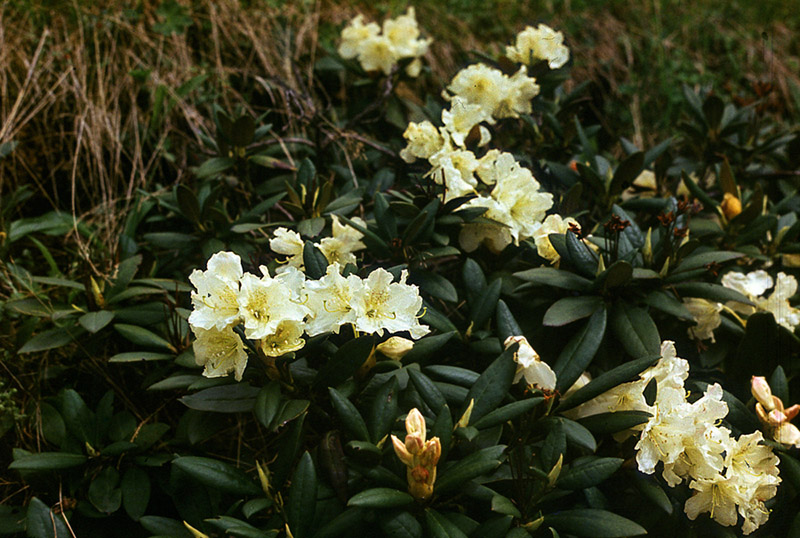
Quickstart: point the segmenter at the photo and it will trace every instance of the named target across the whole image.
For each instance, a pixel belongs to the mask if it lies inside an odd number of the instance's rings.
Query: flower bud
[[[773,433],[773,438],[781,444],[790,445],[800,448],[800,429],[789,422],[785,421],[777,427]]]
[[[399,459],[406,465],[412,464],[413,460],[413,456],[408,450],[406,446],[401,440],[392,434],[391,439],[396,454]]]
[[[394,336],[378,345],[376,349],[388,358],[400,361],[413,347],[415,342],[398,336]]]
[[[426,433],[426,425],[425,420],[421,413],[414,407],[408,414],[405,421],[406,429],[408,435],[414,435],[419,437],[422,443],[425,443]]]
[[[784,409],[784,413],[786,417],[789,421],[793,420],[800,412],[800,405],[796,404],[788,408]]]
[[[408,434],[405,439],[405,447],[410,454],[417,455],[424,449],[424,441],[419,434]]]
[[[776,409],[769,412],[767,416],[767,423],[772,426],[777,426],[782,424],[788,421],[786,416],[781,410]]]
[[[751,393],[756,399],[767,411],[771,411],[776,408],[770,387],[764,376],[752,376],[751,381]]]
[[[737,197],[730,193],[725,193],[722,202],[720,206],[724,215],[725,215],[726,219],[730,220],[741,213],[742,209],[742,205],[740,200]]]

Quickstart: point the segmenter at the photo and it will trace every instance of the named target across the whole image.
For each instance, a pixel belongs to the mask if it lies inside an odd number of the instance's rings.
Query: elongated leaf
[[[559,356],[553,368],[557,377],[556,389],[563,392],[575,382],[592,361],[604,337],[606,326],[606,309],[602,306],[591,316],[584,328],[571,339]]]
[[[593,415],[579,419],[578,423],[583,426],[595,435],[604,435],[616,433],[647,422],[651,418],[651,414],[645,411],[640,411],[633,410],[629,411],[620,411]]]
[[[393,425],[399,414],[398,399],[398,384],[397,377],[393,376],[377,389],[372,401],[368,421],[368,427],[372,441],[377,444],[385,436],[391,431]]]
[[[65,522],[65,515],[62,513],[55,513],[42,501],[35,497],[29,502],[26,518],[26,523],[27,535],[31,538],[68,538],[72,536]]]
[[[124,474],[121,482],[122,500],[122,504],[125,511],[131,519],[138,521],[145,513],[150,497],[151,484],[147,473],[138,467],[131,467]]]
[[[310,535],[309,530],[313,521],[311,515],[315,513],[317,493],[317,479],[313,461],[309,453],[305,451],[293,475],[289,491],[287,507],[287,516],[289,528],[295,538],[304,538]]]
[[[314,536],[316,538],[336,538],[340,536],[354,536],[352,529],[357,528],[364,518],[365,509],[357,507],[350,507],[325,524]]]
[[[345,397],[335,389],[331,387],[329,391],[333,405],[345,429],[350,436],[356,439],[368,442],[370,438],[366,424],[363,418],[356,407]]]
[[[93,506],[100,512],[109,514],[115,512],[120,508],[122,501],[122,491],[118,486],[120,478],[117,470],[112,467],[104,467],[92,481],[88,490],[87,497]]]
[[[489,472],[497,468],[502,462],[503,453],[506,447],[502,445],[486,448],[471,454],[445,470],[435,483],[435,492],[439,494],[451,491],[471,480]]]
[[[437,415],[439,411],[447,405],[447,401],[434,382],[424,374],[413,368],[406,369],[413,386],[421,399],[423,404],[431,410],[433,416]]]
[[[303,259],[305,268],[305,272],[308,277],[312,279],[318,279],[323,277],[326,273],[328,261],[319,249],[310,241],[306,241],[303,250]]]
[[[530,411],[535,407],[544,401],[544,397],[533,397],[516,402],[511,403],[496,409],[488,413],[472,424],[475,428],[482,429],[489,428],[508,421]]]
[[[429,303],[423,299],[423,315],[420,321],[443,333],[458,333],[458,329],[449,318],[440,312]]]
[[[238,383],[236,384],[213,387],[183,397],[179,400],[189,408],[201,411],[211,411],[225,413],[247,412],[254,409],[256,398],[260,391],[257,387],[253,387],[248,384]]]
[[[382,532],[381,536],[388,538],[422,538],[423,534],[422,526],[413,515],[403,510],[403,512],[388,514],[379,519],[380,528]]]
[[[698,254],[694,254],[685,258],[673,269],[673,273],[683,272],[703,268],[707,265],[712,264],[722,264],[732,260],[744,257],[743,253],[730,251],[711,251]]]
[[[15,459],[7,468],[26,471],[42,471],[66,469],[83,465],[87,460],[86,455],[78,454],[55,452],[44,452],[33,454]]]
[[[681,320],[693,322],[694,318],[693,316],[681,301],[677,300],[674,296],[664,291],[658,290],[653,290],[641,300],[644,304],[673,316]]]
[[[374,342],[374,338],[371,334],[347,341],[320,370],[315,378],[314,383],[318,388],[334,386],[338,385],[352,376],[367,359],[372,351]]]
[[[539,452],[541,462],[544,467],[544,472],[547,473],[556,465],[560,457],[566,454],[566,436],[562,422],[555,422],[545,438],[540,453]]]
[[[484,371],[471,387],[466,397],[465,405],[461,412],[464,413],[470,401],[474,400],[470,422],[474,424],[485,415],[496,408],[504,398],[511,386],[516,369],[516,364],[513,359],[513,347],[504,352]]]
[[[481,328],[487,322],[494,312],[498,302],[502,283],[500,279],[496,279],[487,286],[485,291],[478,296],[471,306],[471,318],[475,328]]]
[[[523,280],[536,284],[578,291],[585,291],[591,288],[592,281],[570,272],[548,267],[541,267],[514,273],[514,276]]]
[[[519,336],[523,335],[522,330],[513,315],[506,303],[502,299],[497,302],[496,314],[498,335],[500,339],[502,343],[510,336]]]
[[[730,301],[740,302],[752,306],[753,304],[746,296],[734,290],[718,284],[697,282],[687,282],[674,285],[675,290],[681,295],[687,297],[698,297],[712,300],[723,303]]]
[[[655,364],[659,359],[661,355],[654,355],[627,362],[616,367],[609,371],[604,373],[593,379],[587,384],[579,389],[567,398],[561,402],[557,409],[562,412],[575,407],[595,397],[620,384],[629,381],[647,368]]]
[[[615,305],[612,311],[611,322],[614,333],[617,338],[623,345],[628,354],[635,358],[639,358],[660,353],[661,340],[654,322],[647,312],[620,299]]]
[[[168,341],[149,330],[139,326],[119,323],[113,327],[121,336],[135,344],[150,347],[165,349],[175,353],[176,350]]]
[[[425,512],[426,525],[432,538],[467,538],[467,535],[462,532],[455,524],[438,512],[431,508],[427,508]]]
[[[72,342],[83,332],[83,329],[76,327],[67,328],[65,327],[57,327],[59,328],[50,329],[37,334],[29,340],[19,349],[18,353],[31,353],[43,351],[63,346]]]
[[[583,450],[590,452],[595,452],[597,448],[596,442],[591,432],[579,423],[562,417],[558,417],[550,416],[542,421],[543,425],[548,428],[554,428],[558,427],[562,428],[568,442],[573,445]]]
[[[157,361],[173,359],[176,357],[172,354],[154,352],[136,351],[134,352],[127,352],[119,353],[109,358],[107,362],[114,363],[144,362],[151,361]]]
[[[82,327],[91,333],[95,333],[97,332],[109,324],[114,319],[114,312],[106,310],[100,310],[102,311],[90,312],[83,315],[78,319]]]
[[[254,413],[259,422],[265,427],[269,427],[275,418],[280,408],[282,401],[280,385],[277,381],[271,381],[261,389],[258,394],[254,406]]]
[[[389,488],[371,488],[363,491],[351,497],[347,504],[351,507],[378,508],[390,508],[404,506],[413,503],[413,497],[405,492]]]
[[[413,348],[404,356],[402,360],[404,364],[419,363],[425,364],[434,354],[438,350],[448,342],[457,333],[453,332],[446,332],[448,333],[430,335],[416,341]]]
[[[470,258],[467,258],[462,269],[462,277],[467,293],[467,298],[472,303],[478,296],[484,292],[487,286],[487,282],[484,273],[479,264]]]
[[[615,473],[620,467],[624,460],[620,458],[604,458],[595,458],[572,467],[566,471],[562,472],[559,477],[556,485],[563,489],[582,489],[598,485]]]
[[[210,458],[190,456],[186,456],[173,459],[172,464],[186,473],[205,486],[236,495],[257,495],[261,491],[249,477],[241,470],[229,464]]]
[[[458,295],[456,289],[448,279],[441,275],[429,271],[419,270],[415,270],[409,274],[409,282],[418,285],[421,290],[441,300],[454,303],[458,301]]]
[[[605,510],[593,509],[573,509],[545,515],[544,524],[554,527],[561,532],[587,538],[622,538],[647,534],[646,530],[635,522]]]
[[[565,242],[567,257],[569,261],[577,270],[581,274],[586,277],[593,278],[597,270],[598,262],[587,246],[579,239],[575,233],[571,231],[567,231],[565,235]]]
[[[562,326],[590,316],[594,313],[603,302],[601,297],[597,296],[578,296],[561,298],[550,306],[544,316],[543,325],[548,326]]]
[[[640,472],[634,471],[630,475],[635,486],[646,498],[667,514],[670,515],[674,512],[672,503],[662,487],[652,476],[649,477]]]

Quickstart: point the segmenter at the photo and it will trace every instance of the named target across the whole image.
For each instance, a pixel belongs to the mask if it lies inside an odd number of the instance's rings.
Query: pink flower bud
[[[796,404],[790,407],[785,409],[784,413],[789,421],[793,420],[800,412],[800,405]]]
[[[751,393],[762,406],[764,406],[767,411],[772,411],[775,407],[775,406],[771,389],[765,377],[761,376],[752,376],[751,381]]]

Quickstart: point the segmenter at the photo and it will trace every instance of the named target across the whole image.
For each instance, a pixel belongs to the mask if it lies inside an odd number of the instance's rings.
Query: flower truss
[[[369,334],[400,333],[408,332],[412,339],[420,338],[429,332],[428,326],[420,325],[418,315],[423,303],[417,287],[406,283],[407,271],[402,272],[399,282],[393,282],[392,274],[381,268],[372,271],[365,280],[356,275],[341,276],[339,262],[329,264],[326,275],[317,280],[310,280],[292,264],[286,264],[278,275],[272,277],[266,267],[260,266],[261,276],[243,272],[239,256],[230,252],[218,252],[209,259],[207,271],[195,270],[189,278],[196,289],[192,294],[193,309],[188,321],[196,337],[194,348],[197,363],[205,367],[203,376],[218,377],[234,372],[236,380],[241,380],[248,360],[241,334],[254,343],[257,349],[267,357],[277,357],[301,349],[305,344],[304,335],[310,336],[339,331],[344,324],[351,325],[355,331]]]
[[[432,39],[419,39],[420,31],[415,16],[414,7],[409,7],[406,13],[394,19],[385,20],[382,28],[374,22],[365,24],[363,16],[358,14],[342,31],[338,53],[345,59],[357,58],[364,71],[380,71],[387,75],[391,73],[398,61],[409,58],[414,58],[405,70],[407,76],[415,77],[419,75],[422,65],[420,58],[427,52]]]
[[[646,423],[634,429],[638,436],[636,460],[640,471],[651,475],[659,463],[663,464],[662,476],[672,488],[685,481],[695,493],[685,502],[685,513],[693,520],[701,513],[708,512],[711,518],[725,526],[737,525],[739,515],[743,518],[742,531],[748,535],[768,520],[769,514],[764,502],[775,496],[780,482],[777,458],[770,447],[763,444],[763,434],[757,432],[734,439],[728,429],[719,425],[728,413],[728,405],[722,400],[723,390],[719,384],[709,385],[704,394],[691,403],[683,386],[689,371],[688,362],[676,356],[674,344],[670,341],[663,341],[661,349],[661,358],[656,365],[643,372],[638,380],[620,385],[569,412],[575,418],[607,412],[636,410],[649,412],[652,416]],[[649,405],[644,394],[645,388],[654,379],[656,383],[656,397]]]

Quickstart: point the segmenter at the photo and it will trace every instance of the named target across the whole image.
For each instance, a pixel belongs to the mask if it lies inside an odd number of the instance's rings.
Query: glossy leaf
[[[592,361],[604,337],[606,326],[606,309],[601,307],[592,315],[586,324],[567,344],[559,356],[553,368],[557,378],[556,389],[563,392],[575,382]]]

